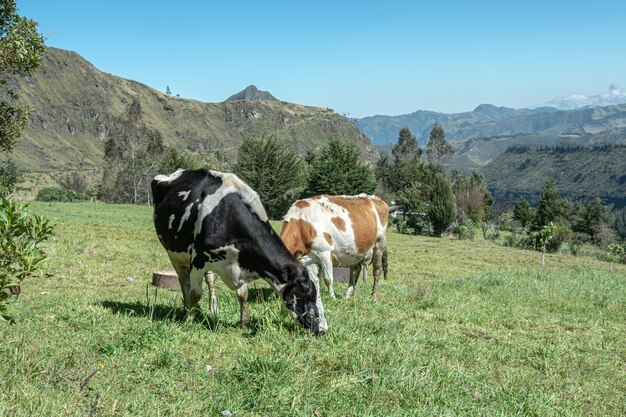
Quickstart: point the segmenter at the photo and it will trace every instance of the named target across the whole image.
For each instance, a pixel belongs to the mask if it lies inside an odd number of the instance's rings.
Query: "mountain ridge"
[[[375,144],[392,144],[396,142],[398,133],[402,127],[408,127],[421,144],[425,144],[432,127],[437,121],[443,125],[448,140],[464,140],[522,134],[546,135],[593,134],[626,127],[626,104],[618,104],[601,107],[588,107],[572,110],[561,110],[550,107],[543,107],[532,109],[515,109],[487,104],[480,104],[473,111],[449,114],[422,110],[399,116],[372,116],[355,120],[360,128]]]
[[[43,181],[52,182],[62,173],[73,170],[84,172],[102,169],[104,142],[128,104],[134,97],[140,101],[146,124],[162,133],[165,143],[194,154],[212,166],[226,170],[234,163],[238,147],[245,135],[256,137],[274,135],[284,144],[301,154],[317,149],[333,138],[355,143],[364,161],[374,163],[379,156],[370,142],[351,121],[329,109],[273,100],[243,100],[209,103],[175,97],[158,91],[142,83],[102,72],[75,52],[49,47],[42,58],[42,66],[30,76],[8,80],[20,96],[20,103],[35,109],[30,115],[27,125],[11,156],[27,173],[49,173]],[[38,177],[30,174],[30,181],[23,186],[37,188]]]

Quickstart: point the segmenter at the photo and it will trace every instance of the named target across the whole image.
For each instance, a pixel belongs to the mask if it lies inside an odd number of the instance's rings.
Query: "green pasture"
[[[91,204],[33,203],[30,208],[56,222],[54,236],[45,244],[49,257],[42,277],[24,281],[20,298],[9,307],[17,324],[0,324],[0,416],[456,416],[460,415],[607,416],[626,415],[626,266],[603,263],[589,257],[546,255],[546,267],[540,271],[540,253],[502,247],[486,241],[464,241],[389,234],[390,279],[381,282],[378,302],[370,300],[371,280],[365,285],[360,282],[354,299],[345,299],[346,284],[336,284],[338,300],[330,300],[324,287],[323,298],[329,330],[325,336],[313,337],[292,322],[269,287],[260,281],[250,287],[252,326],[247,330],[240,329],[237,297],[220,282],[218,290],[221,312],[215,317],[208,310],[208,296],[200,300],[201,310],[194,318],[184,320],[181,294],[147,286],[153,271],[170,265],[154,234],[149,206]]]

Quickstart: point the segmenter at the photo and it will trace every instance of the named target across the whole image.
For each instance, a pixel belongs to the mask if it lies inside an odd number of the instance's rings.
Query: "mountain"
[[[507,150],[510,146],[547,146],[570,145],[583,146],[609,144],[626,145],[626,128],[597,133],[560,135],[538,134],[520,134],[486,138],[472,139],[464,141],[451,141],[455,153],[446,166],[448,170],[455,169],[465,173],[481,169]]]
[[[359,127],[376,144],[394,144],[402,127],[408,127],[421,144],[425,144],[434,123],[438,121],[443,125],[447,139],[453,141],[519,135],[533,135],[552,136],[596,134],[626,128],[626,104],[622,104],[602,107],[590,107],[567,111],[549,107],[544,107],[533,109],[514,109],[483,104],[470,112],[447,114],[420,110],[410,114],[398,116],[374,116],[355,120]]]
[[[601,197],[605,204],[613,204],[615,209],[626,208],[626,145],[604,145],[587,146],[566,145],[552,146],[512,146],[484,167],[482,171],[490,190],[496,199],[513,203],[521,196],[532,202],[536,203],[540,196],[547,178],[553,178],[561,194],[573,200],[587,200],[597,197]]]
[[[266,91],[262,91],[258,90],[256,86],[250,85],[240,92],[235,94],[231,96],[224,101],[254,101],[273,100],[277,100],[273,95]]]
[[[353,122],[327,108],[312,107],[270,99],[271,94],[259,91],[252,86],[245,89],[241,99],[219,103],[205,103],[164,94],[138,82],[114,76],[100,71],[87,61],[74,52],[49,47],[42,60],[42,65],[32,76],[7,81],[19,92],[21,103],[35,109],[31,114],[22,139],[18,140],[12,156],[28,174],[22,188],[37,188],[44,184],[53,182],[69,171],[79,171],[84,174],[91,173],[92,179],[96,180],[103,165],[103,147],[108,134],[132,98],[137,98],[141,104],[146,124],[162,133],[165,143],[195,154],[213,167],[226,170],[235,161],[237,150],[245,135],[253,136],[276,135],[279,140],[301,154],[324,145],[332,138],[353,142],[357,145],[364,160],[373,163],[379,156],[370,142]]]

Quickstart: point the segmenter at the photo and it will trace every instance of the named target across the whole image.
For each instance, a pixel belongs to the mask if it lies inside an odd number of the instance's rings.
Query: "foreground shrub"
[[[7,304],[10,299],[19,295],[19,285],[21,281],[37,272],[39,264],[47,258],[39,245],[52,233],[52,227],[48,221],[34,214],[28,210],[28,205],[21,205],[14,202],[11,196],[2,196],[0,203],[0,320],[13,320],[7,313]]]

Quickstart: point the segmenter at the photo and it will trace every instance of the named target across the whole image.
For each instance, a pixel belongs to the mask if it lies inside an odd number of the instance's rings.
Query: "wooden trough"
[[[164,270],[153,271],[152,281],[151,285],[161,288],[167,289],[173,291],[180,291],[181,289],[176,272],[172,269],[164,269]],[[334,280],[337,282],[349,282],[349,268],[342,268],[334,268]]]
[[[161,288],[167,289],[173,291],[180,291],[181,289],[179,282],[178,277],[175,271],[171,269],[153,271],[152,281],[152,285]]]

